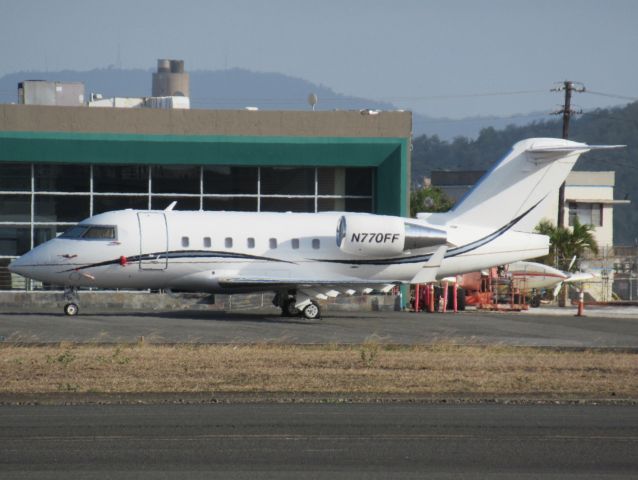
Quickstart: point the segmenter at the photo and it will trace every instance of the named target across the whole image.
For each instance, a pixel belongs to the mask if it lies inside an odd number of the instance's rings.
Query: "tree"
[[[444,212],[449,210],[453,205],[452,201],[439,187],[428,187],[412,190],[410,196],[410,216],[414,218],[418,212]]]
[[[576,217],[572,228],[559,226],[555,226],[548,220],[542,220],[535,229],[538,233],[549,236],[550,240],[550,247],[549,254],[540,261],[553,266],[565,271],[569,270],[570,264],[573,257],[580,258],[588,250],[594,253],[598,253],[598,246],[593,234],[594,226],[580,223],[577,217]],[[576,265],[575,263],[572,269],[575,269]]]

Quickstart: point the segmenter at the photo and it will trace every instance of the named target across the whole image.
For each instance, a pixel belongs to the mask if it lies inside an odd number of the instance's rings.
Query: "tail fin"
[[[498,228],[515,220],[519,220],[526,216],[552,192],[557,190],[567,177],[580,155],[592,149],[609,148],[616,148],[621,146],[592,146],[567,140],[547,138],[533,138],[520,141],[513,146],[511,152],[482,177],[478,182],[451,211],[441,214],[432,214],[427,217],[430,223],[476,225]]]

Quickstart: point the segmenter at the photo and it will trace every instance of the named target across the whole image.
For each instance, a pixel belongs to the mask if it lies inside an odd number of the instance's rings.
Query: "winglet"
[[[436,276],[440,268],[443,259],[447,250],[447,246],[444,245],[440,247],[434,252],[430,258],[410,281],[411,284],[420,284],[432,282],[436,280]]]
[[[173,210],[177,203],[177,201],[173,201],[173,202],[163,210],[166,212],[168,212]]]

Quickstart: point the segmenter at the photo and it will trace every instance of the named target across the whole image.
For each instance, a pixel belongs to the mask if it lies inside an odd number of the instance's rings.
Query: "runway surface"
[[[631,406],[388,405],[352,404],[330,405],[304,404],[249,404],[245,405],[160,405],[150,406],[0,407],[0,478],[105,478],[108,474],[121,478],[209,478],[212,473],[219,478],[422,478],[533,478],[634,478],[638,468],[638,409]]]
[[[211,312],[202,310],[137,313],[116,312],[92,312],[86,308],[78,317],[67,317],[60,313],[24,311],[14,308],[10,311],[0,311],[0,341],[29,343],[70,341],[77,342],[135,342],[142,336],[149,342],[251,343],[258,342],[303,343],[360,343],[373,337],[380,342],[406,344],[442,342],[568,347],[609,347],[638,348],[638,316],[589,311],[587,317],[574,317],[572,309],[567,312],[551,311],[547,314],[529,313],[473,312],[434,314],[399,312],[329,312],[321,321],[308,321],[301,318],[282,318],[273,310],[238,313]]]

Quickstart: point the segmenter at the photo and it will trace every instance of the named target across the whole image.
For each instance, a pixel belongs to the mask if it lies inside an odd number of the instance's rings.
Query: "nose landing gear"
[[[76,316],[79,312],[79,300],[77,291],[77,287],[66,287],[64,291],[64,298],[67,303],[65,304],[63,309],[64,313],[68,316]]]
[[[64,307],[64,313],[68,316],[73,316],[77,315],[79,311],[79,306],[75,303],[66,303]]]

